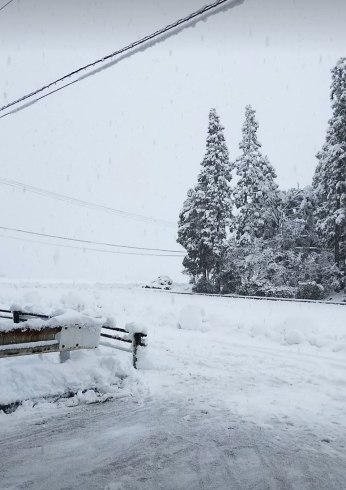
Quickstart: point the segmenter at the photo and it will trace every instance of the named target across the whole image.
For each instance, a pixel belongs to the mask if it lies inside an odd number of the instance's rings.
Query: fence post
[[[13,314],[13,323],[17,324],[20,323],[20,312],[18,311],[14,311],[12,312]]]
[[[142,342],[141,342],[143,333],[137,332],[133,334],[133,366],[136,370],[137,368],[137,363],[138,359],[137,358],[138,346],[140,346]]]

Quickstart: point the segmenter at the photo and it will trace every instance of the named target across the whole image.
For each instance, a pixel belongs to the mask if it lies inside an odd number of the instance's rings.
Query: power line
[[[4,5],[0,8],[0,11],[4,9],[6,7],[11,3],[14,1],[12,0],[9,1],[9,2]]]
[[[68,248],[73,249],[80,250],[84,252],[87,251],[107,253],[114,254],[129,255],[147,257],[182,257],[178,255],[151,254],[145,254],[147,253],[142,254],[133,252],[124,252],[109,250],[98,249],[92,248],[83,247],[78,247],[71,245],[43,242],[35,240],[31,240],[23,238],[8,236],[4,235],[0,235],[1,238],[16,240],[21,241],[43,245],[48,245],[58,247]]]
[[[0,119],[6,117],[6,116],[14,114],[22,110],[47,97],[52,94],[61,90],[81,80],[77,79],[64,85],[54,90],[31,101],[19,107],[12,110],[11,111],[0,116]],[[0,109],[0,113],[1,111],[3,109]]]
[[[132,213],[96,204],[70,197],[39,188],[19,182],[0,178],[0,184],[12,187],[20,188],[26,191],[41,195],[72,204],[91,209],[121,216],[125,218],[166,227],[175,228],[177,225],[173,222],[161,220]]]
[[[6,227],[0,226],[0,229],[8,231],[12,231],[26,234],[39,236],[75,242],[82,243],[97,245],[101,245],[111,247],[130,249],[141,250],[145,251],[168,252],[182,255],[184,251],[171,250],[151,248],[140,247],[123,245],[113,244],[101,242],[87,240],[77,239],[73,238],[47,234],[25,230]]]
[[[146,49],[141,46],[150,41],[155,40],[161,36],[165,35],[163,40],[172,35],[179,32],[183,29],[193,21],[193,26],[197,22],[208,17],[214,13],[233,7],[244,2],[244,0],[218,0],[213,3],[208,5],[177,21],[159,30],[116,51],[82,67],[75,70],[44,86],[11,102],[0,108],[1,112],[30,98],[50,88],[55,85],[64,81],[71,77],[76,75],[89,68],[94,67],[121,54],[127,53],[135,48]],[[29,103],[30,105],[43,98],[76,82],[85,79],[86,75],[55,90]],[[0,116],[0,119],[21,109],[12,111]],[[23,108],[28,106],[24,104]]]

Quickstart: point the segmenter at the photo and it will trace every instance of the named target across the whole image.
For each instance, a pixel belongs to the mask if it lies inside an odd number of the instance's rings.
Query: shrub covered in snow
[[[342,286],[341,273],[334,263],[332,254],[325,251],[320,252],[303,250],[299,248],[292,250],[288,245],[285,237],[280,236],[270,240],[264,240],[258,239],[246,245],[238,246],[231,242],[224,265],[224,271],[220,276],[223,294],[229,294],[234,293],[247,296],[257,296],[314,299],[321,299],[330,291],[340,290]],[[305,290],[299,285],[302,284],[315,284]]]
[[[300,283],[298,287],[296,298],[301,299],[322,300],[325,296],[325,291],[322,285],[317,283],[313,281],[310,282]]]
[[[158,281],[160,285],[165,286],[167,285],[171,286],[173,283],[172,279],[168,276],[159,276],[157,280]]]
[[[269,297],[286,298],[294,298],[296,293],[296,289],[297,288],[289,286],[284,285],[280,286],[272,286],[268,288],[268,287],[263,290],[263,296]]]
[[[213,283],[213,282],[203,277],[197,281],[194,285],[193,284],[192,291],[196,293],[213,294],[217,294],[218,292],[217,288],[216,287]]]
[[[237,290],[241,283],[241,278],[238,270],[236,264],[230,263],[227,268],[227,270],[220,273],[219,278],[220,289],[222,294],[233,294],[237,293]]]
[[[171,290],[171,285],[172,287],[173,282],[171,278],[167,276],[159,276],[158,278],[150,283],[143,286],[144,288],[155,289]]]
[[[296,294],[296,288],[289,286],[281,286],[270,283],[269,281],[248,280],[243,282],[237,289],[237,293],[241,295],[248,296],[274,297],[281,298],[294,298]]]

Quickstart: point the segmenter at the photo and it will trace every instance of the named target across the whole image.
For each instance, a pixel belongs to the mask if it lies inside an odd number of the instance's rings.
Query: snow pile
[[[316,338],[316,334],[318,334],[318,328],[307,318],[293,317],[286,320],[281,324],[279,326],[277,330],[282,334],[280,339],[281,343],[289,345],[297,345],[301,344],[305,342],[311,343],[310,340]],[[315,343],[310,345],[316,345]]]
[[[0,359],[1,365],[0,392],[0,407],[25,400],[37,400],[45,398],[63,396],[67,394],[75,394],[87,390],[97,390],[98,393],[105,394],[117,393],[121,386],[121,380],[131,372],[130,357],[126,358],[109,348],[106,355],[98,349],[91,351],[75,351],[71,353],[71,359],[60,365],[58,353],[28,356],[8,359]]]
[[[304,338],[300,331],[295,330],[291,330],[285,335],[285,339],[288,345],[301,344],[304,340]]]
[[[160,276],[155,280],[151,282],[152,283],[144,285],[143,287],[147,289],[171,290],[172,288],[173,281],[167,276]]]
[[[209,324],[205,321],[205,313],[203,309],[197,306],[193,305],[186,305],[180,310],[178,324],[179,328],[187,330],[195,330],[203,332],[207,332],[211,328]]]

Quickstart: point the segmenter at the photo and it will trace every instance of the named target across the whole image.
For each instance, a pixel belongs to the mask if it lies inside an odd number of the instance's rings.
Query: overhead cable
[[[244,2],[244,0],[218,0],[213,3],[208,5],[177,21],[153,33],[93,62],[83,66],[34,91],[23,96],[18,99],[11,102],[0,108],[0,112],[4,111],[18,104],[27,100],[59,83],[63,82],[69,78],[77,75],[83,71],[101,64],[115,57],[136,49],[143,50],[152,45],[165,40],[171,36],[177,34],[187,27],[195,26],[199,22],[216,13],[227,10]],[[100,71],[96,70],[79,78],[78,79],[52,91],[51,92],[24,105],[20,108],[0,116],[0,118],[4,117],[30,105],[47,96],[72,84],[82,80],[87,77]],[[107,68],[113,64],[108,63],[103,69]]]
[[[124,211],[105,206],[100,205],[81,200],[56,193],[12,180],[7,180],[0,178],[0,184],[12,187],[20,188],[26,191],[52,198],[64,202],[95,210],[117,215],[133,220],[140,221],[146,223],[158,225],[166,227],[176,228],[178,226],[173,222],[161,220]]]
[[[12,0],[9,1],[4,5],[1,7],[0,6],[0,11],[4,9],[6,7],[11,3],[14,1]]]
[[[145,251],[168,252],[182,255],[185,252],[181,251],[162,249],[150,248],[133,246],[113,244],[114,243],[108,243],[86,240],[67,237],[47,234],[25,230],[13,228],[8,227],[0,226],[0,229],[8,231],[17,232],[32,235],[40,236],[48,238],[51,238],[87,244],[100,245],[111,247],[130,249],[141,250]]]
[[[125,252],[110,250],[97,249],[93,248],[85,247],[79,247],[71,245],[62,244],[46,242],[39,241],[35,240],[31,240],[24,238],[9,236],[4,235],[0,235],[1,238],[16,240],[22,241],[44,245],[48,245],[58,247],[70,248],[71,249],[80,250],[84,252],[90,251],[95,252],[126,255],[130,255],[146,257],[181,257],[178,255],[150,254],[145,253]]]

